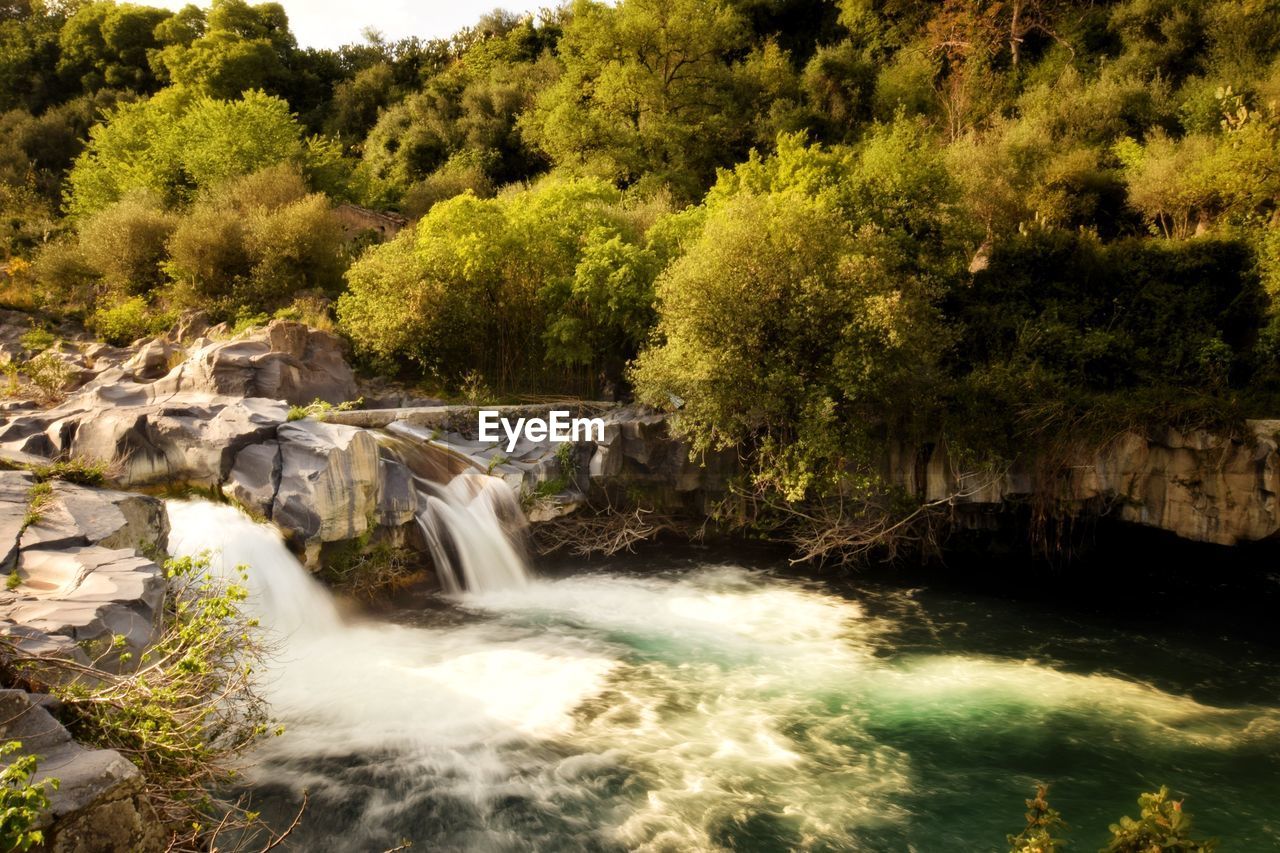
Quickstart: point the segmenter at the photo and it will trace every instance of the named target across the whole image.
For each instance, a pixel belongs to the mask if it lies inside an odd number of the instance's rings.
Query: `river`
[[[1264,646],[1080,619],[1042,607],[930,589],[795,579],[780,561],[711,551],[695,558],[655,552],[601,564],[563,563],[539,573],[502,567],[493,588],[430,596],[377,618],[342,616],[329,594],[308,577],[271,530],[222,505],[171,501],[172,551],[188,554],[219,545],[225,562],[250,564],[254,607],[283,640],[263,687],[287,732],[260,747],[246,776],[254,802],[275,825],[287,824],[307,790],[310,805],[288,842],[299,851],[384,851],[412,841],[416,850],[949,851],[1006,850],[1005,835],[1021,828],[1024,799],[1038,780],[1052,783],[1050,799],[1072,826],[1073,849],[1097,849],[1120,814],[1135,814],[1137,794],[1166,784],[1183,796],[1201,831],[1221,837],[1226,851],[1280,850],[1280,816],[1274,807],[1280,772],[1280,655]]]

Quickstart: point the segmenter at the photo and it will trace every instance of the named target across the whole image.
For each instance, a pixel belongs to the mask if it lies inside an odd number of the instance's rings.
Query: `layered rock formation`
[[[0,690],[0,741],[19,740],[25,752],[40,756],[33,783],[38,784],[51,779],[58,779],[58,789],[49,792],[50,807],[35,826],[45,832],[44,849],[56,853],[88,853],[92,851],[134,851],[138,853],[165,850],[165,836],[142,794],[143,778],[139,769],[114,750],[95,750],[80,746],[42,704],[48,697],[37,697],[20,690]]]
[[[1007,470],[996,473],[957,470],[942,446],[895,445],[888,459],[885,472],[892,482],[925,501],[948,501],[964,513],[998,513],[1013,503],[1040,500],[1056,512],[1103,511],[1123,521],[1166,530],[1188,540],[1225,545],[1268,539],[1280,534],[1280,454],[1278,450],[1279,420],[1248,421],[1248,436],[1229,439],[1202,431],[1183,433],[1170,429],[1153,439],[1128,431],[1095,449],[1052,464],[1034,457],[1018,459]]]
[[[0,470],[0,531],[5,583],[0,595],[0,637],[27,656],[53,656],[110,669],[127,666],[157,639],[166,594],[163,569],[145,555],[163,552],[169,527],[162,503],[155,498],[58,482],[41,483],[28,471]],[[77,744],[41,703],[47,701],[18,690],[0,690],[0,740],[20,740],[24,752],[39,756],[37,780],[52,778],[60,780],[48,813],[42,816],[49,851],[162,850],[165,842],[141,794],[143,781],[137,767],[112,750],[91,750]]]
[[[161,338],[127,350],[85,350],[84,361],[92,360],[91,378],[60,404],[47,410],[12,410],[0,429],[0,447],[45,457],[72,456],[107,462],[114,483],[124,488],[184,484],[215,488],[227,478],[238,450],[273,437],[276,427],[287,419],[290,404],[303,406],[317,399],[337,404],[356,397],[355,377],[343,358],[340,342],[333,335],[295,323],[276,321],[266,328],[229,340],[196,339],[186,348]]]

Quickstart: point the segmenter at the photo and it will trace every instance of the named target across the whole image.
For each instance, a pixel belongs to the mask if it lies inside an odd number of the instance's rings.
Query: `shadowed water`
[[[289,638],[265,688],[288,732],[259,749],[249,775],[259,808],[286,823],[305,788],[311,807],[290,841],[304,850],[385,850],[408,840],[426,850],[997,850],[1021,822],[1022,800],[1037,779],[1054,782],[1053,799],[1074,827],[1077,850],[1098,847],[1108,822],[1134,809],[1137,793],[1163,783],[1188,794],[1199,824],[1238,850],[1275,850],[1280,841],[1272,800],[1280,770],[1280,665],[1261,650],[1227,644],[1200,646],[1175,635],[1135,637],[1102,625],[1080,625],[1010,604],[874,588],[835,589],[732,564],[652,558],[619,562],[613,571],[524,579],[510,589],[446,596],[393,622],[346,624],[269,530],[224,507],[190,502],[171,507],[175,550],[190,552],[224,540],[227,560],[252,564],[256,607]],[[300,621],[290,595],[318,613]]]

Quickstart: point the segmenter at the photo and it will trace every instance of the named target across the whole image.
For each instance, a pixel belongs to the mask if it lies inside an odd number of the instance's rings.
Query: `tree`
[[[57,71],[83,92],[92,92],[104,88],[130,89],[142,93],[153,91],[157,84],[149,62],[149,55],[161,46],[155,31],[173,14],[163,9],[116,3],[111,0],[101,0],[80,7],[62,28],[59,38],[60,56]]]
[[[624,0],[615,6],[577,0],[558,49],[565,70],[559,81],[539,96],[535,109],[524,119],[525,133],[557,163],[580,168],[608,179],[630,184],[648,173],[671,184],[683,197],[696,197],[713,177],[714,169],[743,155],[754,138],[754,116],[767,111],[767,99],[760,101],[740,58],[750,50],[750,32],[742,15],[721,0]]]
[[[173,41],[156,55],[157,68],[170,81],[214,98],[233,99],[251,90],[278,90],[287,83],[289,61],[296,47],[283,7],[277,3],[264,3],[252,6],[242,0],[213,0],[202,29],[195,13],[185,12],[181,23],[161,32]]]
[[[413,230],[365,254],[348,272],[349,292],[338,301],[339,321],[364,355],[387,361],[399,358],[412,360],[425,372],[448,382],[477,367],[501,389],[539,383],[553,366],[620,371],[621,363],[647,334],[652,281],[659,265],[654,249],[643,242],[643,224],[623,205],[621,193],[597,179],[548,180],[527,190],[484,201],[469,193],[436,204]]]
[[[195,192],[278,163],[306,165],[323,152],[304,144],[301,128],[284,101],[260,92],[247,92],[242,99],[226,101],[194,96],[184,90],[168,89],[148,100],[122,105],[109,114],[105,123],[92,128],[88,148],[78,157],[68,179],[68,210],[75,216],[86,216],[139,189],[151,191],[168,205],[189,197]]]
[[[944,343],[929,289],[897,249],[894,234],[904,228],[917,229],[920,241],[934,239],[901,212],[870,213],[898,192],[905,204],[911,190],[932,180],[928,174],[910,175],[911,161],[889,160],[896,132],[887,129],[881,142],[858,152],[806,148],[793,139],[781,139],[777,157],[751,162],[723,176],[705,203],[705,220],[694,242],[659,278],[657,344],[641,354],[632,373],[639,398],[653,405],[678,409],[672,427],[698,451],[737,447],[754,450],[756,483],[793,501],[841,487],[848,467],[862,464],[868,430],[912,397],[903,390],[927,376]]]
[[[517,127],[517,117],[530,107],[536,94],[555,76],[554,62],[539,54],[547,40],[546,27],[535,27],[528,21],[496,27],[492,36],[482,41],[465,40],[470,44],[455,62],[426,82],[422,90],[383,111],[363,143],[361,172],[376,188],[374,201],[398,202],[412,186],[443,170],[458,172],[460,165],[483,172],[483,181],[475,183],[476,188],[528,179],[545,170],[546,162],[523,138]]]
[[[59,34],[67,16],[58,9],[45,10],[41,5],[21,2],[0,19],[0,110],[22,107],[37,113],[65,98],[68,93],[64,82],[57,73],[59,54]]]
[[[222,184],[201,198],[177,226],[167,244],[168,260],[163,267],[176,284],[169,297],[178,304],[200,307],[228,317],[276,310],[288,304],[297,292],[305,290],[333,293],[340,283],[343,251],[341,228],[324,196],[309,192],[300,170],[286,162]]]

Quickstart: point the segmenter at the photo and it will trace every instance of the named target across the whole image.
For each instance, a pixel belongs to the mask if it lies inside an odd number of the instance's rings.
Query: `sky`
[[[322,48],[363,41],[361,32],[368,26],[378,30],[391,40],[413,35],[425,38],[447,36],[477,21],[481,15],[496,8],[521,13],[559,4],[550,0],[279,0],[287,11],[291,29],[301,46]],[[192,0],[141,0],[144,5],[157,5],[177,10]],[[196,0],[195,5],[207,7],[210,0]]]

